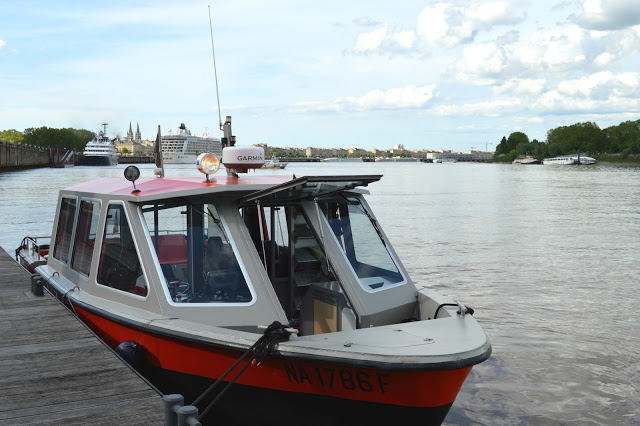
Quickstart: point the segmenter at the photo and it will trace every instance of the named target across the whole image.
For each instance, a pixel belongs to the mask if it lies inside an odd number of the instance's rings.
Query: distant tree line
[[[511,133],[508,138],[504,137],[497,146],[494,155],[494,160],[501,161],[512,161],[519,156],[530,155],[539,159],[580,152],[587,153],[593,157],[614,155],[620,158],[625,158],[632,154],[636,155],[640,154],[640,120],[623,122],[618,125],[602,129],[592,122],[577,123],[569,126],[561,126],[547,131],[547,139],[544,143],[535,139],[531,141],[525,133],[521,132]]]
[[[0,131],[0,141],[2,141],[6,143],[22,143],[23,139],[23,133],[18,131],[14,129],[9,129],[11,130],[4,130]]]
[[[59,129],[43,127],[37,128],[28,128],[21,132],[13,129],[0,131],[0,138],[3,138],[5,143],[20,143],[44,148],[71,149],[77,151],[81,151],[85,148],[86,143],[94,138],[95,133],[89,130],[68,128]]]
[[[77,151],[82,151],[86,145],[88,141],[94,138],[95,134],[89,130],[68,128],[59,129],[43,127],[37,128],[29,128],[25,129],[24,134],[23,143],[42,147],[61,148],[71,149]]]

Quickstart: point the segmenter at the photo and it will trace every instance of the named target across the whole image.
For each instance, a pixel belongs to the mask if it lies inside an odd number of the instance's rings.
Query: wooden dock
[[[0,247],[0,425],[34,424],[45,425],[164,425],[164,404],[161,396],[118,358],[60,304],[45,292],[43,297],[36,297],[31,294],[30,274],[17,264],[13,258]]]

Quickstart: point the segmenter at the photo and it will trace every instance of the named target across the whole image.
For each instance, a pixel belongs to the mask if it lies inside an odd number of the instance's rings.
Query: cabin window
[[[61,203],[60,212],[58,217],[58,221],[53,256],[57,259],[65,263],[68,261],[71,240],[76,208],[76,198],[62,198]]]
[[[124,206],[119,204],[108,205],[106,223],[103,236],[97,279],[97,283],[129,293],[146,296],[148,289],[147,283],[142,270],[138,254],[126,215],[124,211]]]
[[[80,205],[78,222],[76,229],[74,247],[72,261],[71,265],[73,269],[85,275],[89,276],[91,262],[96,238],[100,209],[100,203],[97,201],[85,200],[81,200]]]
[[[214,205],[195,201],[187,203],[148,205],[143,206],[143,213],[166,282],[168,295],[173,303],[198,303],[245,304],[253,301],[253,295],[249,287],[243,271],[238,261],[233,242],[230,238],[222,218]]]
[[[386,288],[390,286],[404,282],[404,278],[398,268],[388,249],[376,222],[357,197],[334,197],[322,199],[319,203],[332,231],[333,235],[338,242],[363,288],[368,291]]]

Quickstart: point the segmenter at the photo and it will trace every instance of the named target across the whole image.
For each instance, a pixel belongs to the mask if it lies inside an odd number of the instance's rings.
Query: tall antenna
[[[217,77],[217,73],[215,57],[215,52],[213,38],[212,27],[212,23],[210,9],[210,5],[208,5],[210,25],[211,41],[212,49],[212,53],[214,68],[214,72],[216,88],[217,101],[219,117],[219,124],[220,130],[223,130],[223,124],[221,118],[221,111],[220,107],[219,94]]]

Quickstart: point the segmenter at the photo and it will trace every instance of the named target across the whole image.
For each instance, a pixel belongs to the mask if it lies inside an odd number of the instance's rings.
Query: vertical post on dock
[[[178,419],[176,413],[179,408],[183,407],[184,403],[184,397],[179,394],[170,394],[168,395],[163,395],[163,400],[165,407],[165,426],[178,426]]]
[[[178,426],[201,426],[201,424],[198,420],[198,408],[190,405],[191,406],[186,406],[180,407],[177,411],[178,422]]]

